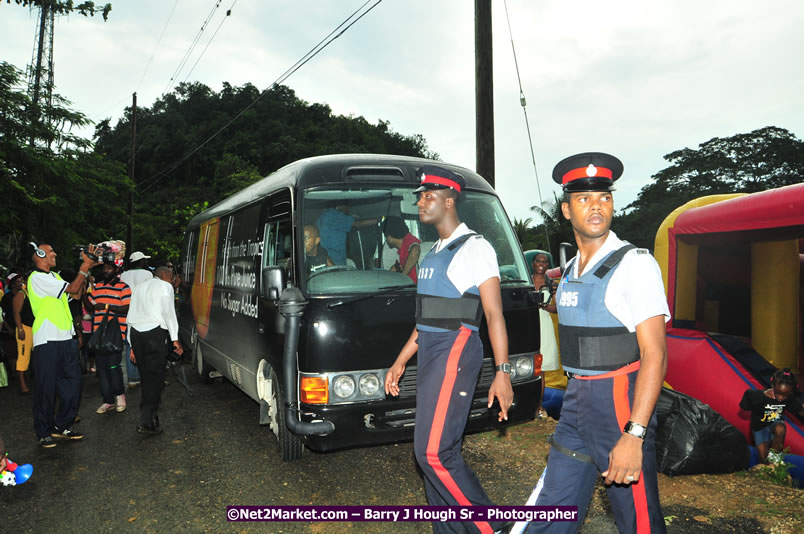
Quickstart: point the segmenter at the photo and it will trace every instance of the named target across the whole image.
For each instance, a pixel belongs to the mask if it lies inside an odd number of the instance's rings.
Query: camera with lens
[[[78,252],[79,259],[81,259],[81,253],[86,254],[91,260],[102,263],[114,263],[115,259],[115,253],[110,246],[103,243],[96,245],[95,254],[90,254],[88,245],[76,245],[72,248]]]

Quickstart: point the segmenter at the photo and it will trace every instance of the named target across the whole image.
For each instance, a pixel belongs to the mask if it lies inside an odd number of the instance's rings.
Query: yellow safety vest
[[[31,278],[37,273],[35,272],[29,276],[27,285],[28,291],[28,296],[35,319],[33,325],[32,330],[35,335],[45,320],[49,321],[59,329],[64,330],[71,331],[72,327],[72,315],[69,307],[68,296],[66,292],[63,292],[60,298],[38,295],[31,284]],[[63,280],[58,273],[53,272],[52,275],[59,280]]]

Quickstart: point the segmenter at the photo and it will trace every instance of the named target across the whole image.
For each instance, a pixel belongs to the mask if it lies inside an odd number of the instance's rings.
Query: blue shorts
[[[766,443],[771,443],[773,439],[773,428],[778,424],[784,425],[783,421],[778,421],[768,425],[760,430],[752,432],[755,446]]]

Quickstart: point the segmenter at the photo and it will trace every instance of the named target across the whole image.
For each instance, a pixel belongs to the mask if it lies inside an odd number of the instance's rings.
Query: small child
[[[762,462],[767,463],[768,452],[771,447],[778,452],[782,452],[786,431],[786,426],[782,419],[782,413],[785,408],[804,417],[804,407],[797,395],[796,384],[796,378],[788,367],[776,371],[771,377],[771,388],[763,391],[750,389],[745,392],[739,404],[740,408],[750,412],[750,428]]]

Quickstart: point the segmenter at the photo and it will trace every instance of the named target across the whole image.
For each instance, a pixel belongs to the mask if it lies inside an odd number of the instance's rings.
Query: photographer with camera
[[[542,379],[541,383],[542,393],[536,416],[543,419],[548,416],[546,411],[542,408],[541,403],[544,397],[545,379],[545,372],[559,370],[559,355],[551,313],[556,313],[555,296],[556,285],[545,272],[549,269],[549,259],[547,255],[541,253],[534,256],[532,264],[532,278],[534,286],[542,293],[542,305],[539,310],[540,328],[540,352],[542,356],[542,362],[541,369]]]
[[[73,321],[68,301],[68,295],[80,301],[85,289],[89,270],[98,264],[95,245],[91,245],[81,252],[82,263],[74,280],[68,284],[54,271],[57,254],[49,244],[38,245],[31,243],[35,249],[32,258],[36,270],[28,278],[28,295],[34,316],[32,359],[35,383],[33,404],[34,426],[41,447],[48,449],[57,445],[53,438],[61,439],[80,440],[84,435],[71,429],[79,407],[81,388],[81,373],[77,341],[73,337]],[[59,412],[54,416],[54,407],[57,394],[60,399]]]

